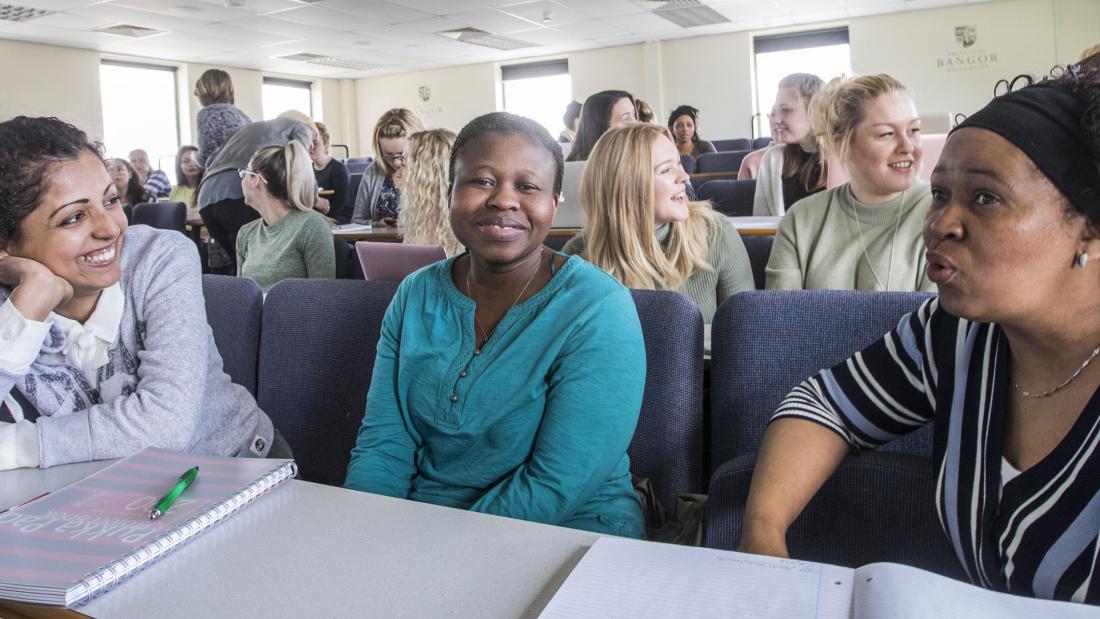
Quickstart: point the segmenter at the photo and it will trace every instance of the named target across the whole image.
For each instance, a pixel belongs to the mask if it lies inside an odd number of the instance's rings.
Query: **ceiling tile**
[[[102,1],[103,0],[13,0],[6,3],[29,8],[51,11],[59,11],[73,8],[89,6]]]
[[[229,8],[222,4],[212,4],[196,0],[114,0],[110,5],[188,19],[196,19],[206,21],[220,21],[250,16],[249,11],[233,8]]]
[[[467,26],[476,28],[496,34],[507,35],[518,31],[527,30],[541,24],[514,17],[495,9],[484,9],[476,11],[459,13],[450,15],[449,19],[460,22]]]
[[[296,38],[244,29],[236,27],[228,23],[216,23],[181,30],[181,32],[208,35],[238,42],[239,48],[252,47],[261,47],[284,44],[290,44],[301,39]]]
[[[294,39],[303,38],[337,32],[344,28],[320,28],[315,26],[277,18],[273,16],[256,16],[240,19],[232,20],[224,23],[234,28],[276,35]]]
[[[386,2],[381,0],[325,0],[318,5],[362,18],[367,18],[370,23],[387,24],[393,24],[432,18],[434,14],[412,9],[397,3]]]
[[[634,15],[647,12],[646,8],[639,3],[628,0],[600,0],[596,3],[592,0],[554,0],[567,7],[590,17],[613,17],[619,15]]]
[[[68,13],[92,18],[109,20],[115,24],[124,24],[154,28],[167,31],[176,30],[184,27],[201,25],[210,21],[195,17],[170,16],[139,10],[132,9],[112,4],[103,4],[99,5],[72,9]]]
[[[252,14],[262,14],[291,9],[302,6],[305,3],[295,0],[243,0],[243,5],[239,10]],[[219,6],[225,7],[225,0],[194,0],[203,4]]]
[[[632,34],[645,35],[665,33],[674,33],[678,34],[686,29],[650,13],[644,13],[635,15],[619,16],[609,21]]]
[[[267,17],[299,24],[342,31],[353,30],[361,24],[366,26],[378,25],[376,21],[373,25],[367,18],[353,16],[348,14],[319,6],[303,6],[291,10],[268,14]]]
[[[513,16],[528,20],[544,26],[556,27],[592,19],[591,17],[558,3],[547,0],[537,0],[532,2],[525,2],[518,4],[501,7],[498,10]]]

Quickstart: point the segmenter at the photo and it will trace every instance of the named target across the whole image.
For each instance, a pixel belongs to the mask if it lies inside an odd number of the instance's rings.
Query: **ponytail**
[[[292,208],[303,211],[311,211],[316,197],[316,181],[307,148],[297,140],[291,140],[284,146],[269,146],[258,150],[251,161],[251,169],[262,177],[266,182],[266,186],[272,196],[285,202]]]

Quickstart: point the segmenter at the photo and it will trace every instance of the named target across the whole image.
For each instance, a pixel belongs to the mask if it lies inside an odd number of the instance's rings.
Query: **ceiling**
[[[449,66],[551,55],[586,49],[708,34],[775,28],[868,15],[964,4],[965,0],[395,0],[0,0],[9,5],[48,12],[17,23],[0,18],[0,39],[11,39],[98,50],[105,53],[253,69],[315,77],[355,78]],[[501,50],[449,39],[438,32],[470,27],[531,46],[510,50]],[[659,16],[662,11],[700,10],[711,9],[728,22],[686,28]],[[119,24],[161,31],[139,37],[95,32]],[[279,58],[295,54],[314,54],[316,62]],[[4,16],[5,4],[0,4],[0,17]]]

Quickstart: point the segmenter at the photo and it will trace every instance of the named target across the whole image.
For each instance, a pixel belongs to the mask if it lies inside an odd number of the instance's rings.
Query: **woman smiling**
[[[932,197],[927,184],[918,179],[923,154],[917,110],[905,86],[886,74],[853,78],[836,78],[814,97],[811,105],[811,123],[825,154],[833,153],[850,174],[850,182],[812,195],[796,203],[781,221],[766,269],[767,289],[854,289],[858,290],[931,291],[935,288],[926,273],[920,229]]]
[[[384,318],[364,420],[349,464],[346,487],[510,517],[636,538],[643,534],[642,510],[631,484],[627,447],[638,419],[644,383],[644,351],[639,320],[628,291],[608,276],[579,259],[558,255],[543,247],[559,198],[563,167],[561,150],[547,131],[532,120],[503,112],[475,118],[457,136],[450,160],[452,229],[468,252],[430,266],[404,280]]]
[[[141,226],[127,227],[118,193],[94,144],[79,130],[56,119],[19,117],[0,124],[0,141],[9,147],[0,151],[0,325],[0,390],[10,417],[0,428],[0,468],[54,465],[127,456],[146,446],[220,455],[285,456],[290,450],[245,388],[230,383],[206,322],[196,246],[181,234]]]

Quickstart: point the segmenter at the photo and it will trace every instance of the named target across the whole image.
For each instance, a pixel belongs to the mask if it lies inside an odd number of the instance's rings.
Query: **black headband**
[[[1094,221],[1100,221],[1100,171],[1086,141],[1087,130],[1082,124],[1086,103],[1077,96],[1063,88],[1050,84],[1040,84],[1008,93],[994,99],[982,109],[969,117],[956,128],[976,127],[992,131],[1016,145],[1078,210]]]

